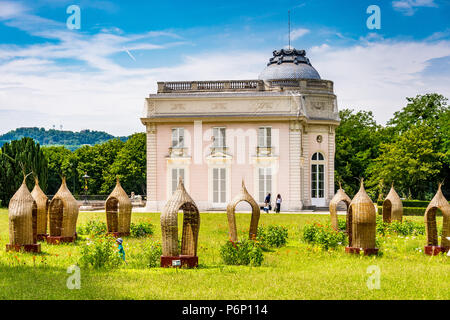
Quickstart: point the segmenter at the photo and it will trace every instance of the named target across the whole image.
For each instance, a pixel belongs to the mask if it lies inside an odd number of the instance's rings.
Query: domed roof
[[[259,79],[265,81],[279,79],[321,79],[319,74],[311,64],[309,60],[306,56],[305,50],[299,50],[292,48],[294,49],[282,49],[273,51],[273,55],[266,67],[259,76]]]

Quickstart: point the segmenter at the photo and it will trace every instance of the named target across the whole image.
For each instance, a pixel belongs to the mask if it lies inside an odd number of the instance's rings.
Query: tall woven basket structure
[[[112,192],[107,199],[105,204],[106,210],[106,216],[108,233],[112,234],[116,237],[125,236],[129,236],[130,234],[131,215],[132,211],[132,205],[131,201],[121,185],[119,179],[117,179],[116,185]]]
[[[367,194],[364,188],[363,179],[361,179],[360,189],[351,202],[349,208],[349,214],[351,215],[352,223],[352,239],[347,248],[346,246],[346,252],[351,253],[360,253],[360,250],[364,250],[365,255],[378,254],[378,248],[375,248],[376,232],[376,213],[374,205],[372,201]]]
[[[244,181],[242,181],[242,187],[240,193],[236,195],[233,199],[227,206],[227,214],[229,229],[229,236],[231,241],[236,242],[238,241],[237,234],[237,230],[235,214],[235,209],[238,203],[244,201],[251,205],[252,213],[249,231],[249,239],[256,239],[258,226],[260,215],[260,209],[257,203],[254,199],[248,192],[245,186]]]
[[[177,188],[162,210],[160,219],[162,234],[162,246],[161,267],[177,266],[186,267],[196,267],[198,264],[197,250],[199,229],[200,225],[200,216],[199,211],[195,203],[185,189],[182,179],[180,178]],[[181,247],[181,255],[178,248],[178,211],[183,210],[183,225]]]
[[[50,234],[47,238],[47,243],[52,244],[58,244],[64,242],[74,242],[76,238],[76,226],[79,210],[78,203],[69,190],[67,186],[65,177],[63,177],[61,186],[49,204],[49,224]]]
[[[31,194],[37,205],[37,241],[45,240],[48,235],[47,233],[48,217],[48,212],[49,202],[48,198],[42,190],[39,185],[39,180],[35,176],[35,185],[31,193]]]
[[[436,255],[442,252],[448,252],[450,248],[450,240],[446,239],[450,236],[450,205],[444,196],[441,190],[441,184],[439,184],[438,190],[426,209],[424,219],[425,217],[426,233],[427,243],[424,249],[425,254],[432,255]],[[437,227],[436,216],[436,212],[438,209],[442,212],[443,218],[443,225],[442,232],[441,245],[439,246],[438,234]]]
[[[383,217],[383,221],[389,223],[393,221],[397,221],[402,222],[403,211],[403,207],[402,202],[400,198],[392,185],[390,191],[387,196],[383,203],[383,211],[382,209]]]
[[[349,243],[351,243],[352,226],[352,222],[351,217],[349,214],[349,208],[351,201],[349,197],[342,188],[341,184],[339,184],[340,188],[330,202],[329,207],[332,228],[337,231],[339,230],[338,223],[337,209],[340,202],[344,202],[346,206],[346,212],[347,210],[346,219],[346,232],[349,238]]]
[[[9,205],[9,233],[10,243],[6,245],[6,251],[13,251],[40,252],[41,248],[40,244],[37,244],[37,205],[26,185],[25,178],[24,178],[23,183],[11,199]]]

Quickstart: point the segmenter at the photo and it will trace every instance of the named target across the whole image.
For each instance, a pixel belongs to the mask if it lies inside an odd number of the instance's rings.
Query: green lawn
[[[84,240],[80,240],[75,244],[52,246],[42,243],[42,254],[36,255],[33,262],[33,254],[5,253],[5,246],[8,241],[8,221],[7,210],[0,209],[0,299],[450,299],[450,257],[444,256],[429,257],[417,250],[423,248],[425,237],[407,238],[392,236],[385,239],[380,249],[384,252],[382,257],[351,256],[344,253],[344,247],[328,252],[306,244],[300,240],[302,226],[307,222],[314,221],[326,222],[330,218],[326,215],[261,214],[260,225],[280,224],[289,228],[289,240],[287,246],[264,254],[264,261],[261,267],[226,266],[220,261],[219,248],[228,238],[226,213],[202,213],[198,252],[200,268],[188,270],[134,267],[133,263],[141,243],[149,240],[125,238],[124,242],[129,264],[118,269],[98,271],[81,268],[81,290],[70,290],[66,288],[67,267],[78,262],[80,245]],[[381,288],[377,290],[368,290],[366,283],[369,276],[366,272],[369,265],[377,265],[381,271]],[[156,231],[154,238],[160,239],[159,213],[133,213],[132,221],[148,221],[154,224]],[[81,212],[79,216],[79,224],[92,219],[105,219],[105,214]],[[250,221],[250,214],[236,214],[240,232],[244,232]],[[422,222],[423,217],[406,217]]]

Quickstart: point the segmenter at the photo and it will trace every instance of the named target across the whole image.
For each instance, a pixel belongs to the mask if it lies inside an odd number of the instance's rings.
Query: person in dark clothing
[[[276,211],[274,212],[279,213],[280,213],[282,199],[280,194],[278,194],[276,200]]]
[[[268,208],[264,210],[267,212],[270,211],[272,209],[271,206],[271,195],[269,192],[265,198],[264,204],[264,208]]]

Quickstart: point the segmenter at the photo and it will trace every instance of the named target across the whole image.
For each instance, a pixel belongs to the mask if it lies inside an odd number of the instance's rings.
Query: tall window
[[[258,133],[258,147],[269,148],[271,147],[271,127],[260,127]]]
[[[172,171],[172,189],[172,194],[176,191],[178,184],[178,183],[180,176],[183,181],[185,176],[184,173],[184,168],[173,168]]]
[[[324,198],[324,156],[318,152],[313,154],[312,158],[311,171],[311,198]]]
[[[183,148],[184,146],[184,128],[173,128],[172,131],[172,148]]]
[[[216,203],[225,203],[226,201],[226,168],[213,168],[213,202]]]
[[[223,127],[217,127],[213,128],[213,147],[225,147],[226,140],[225,137],[225,128]]]
[[[268,193],[272,193],[272,174],[270,166],[269,168],[259,168],[259,202],[264,202],[265,198]]]

